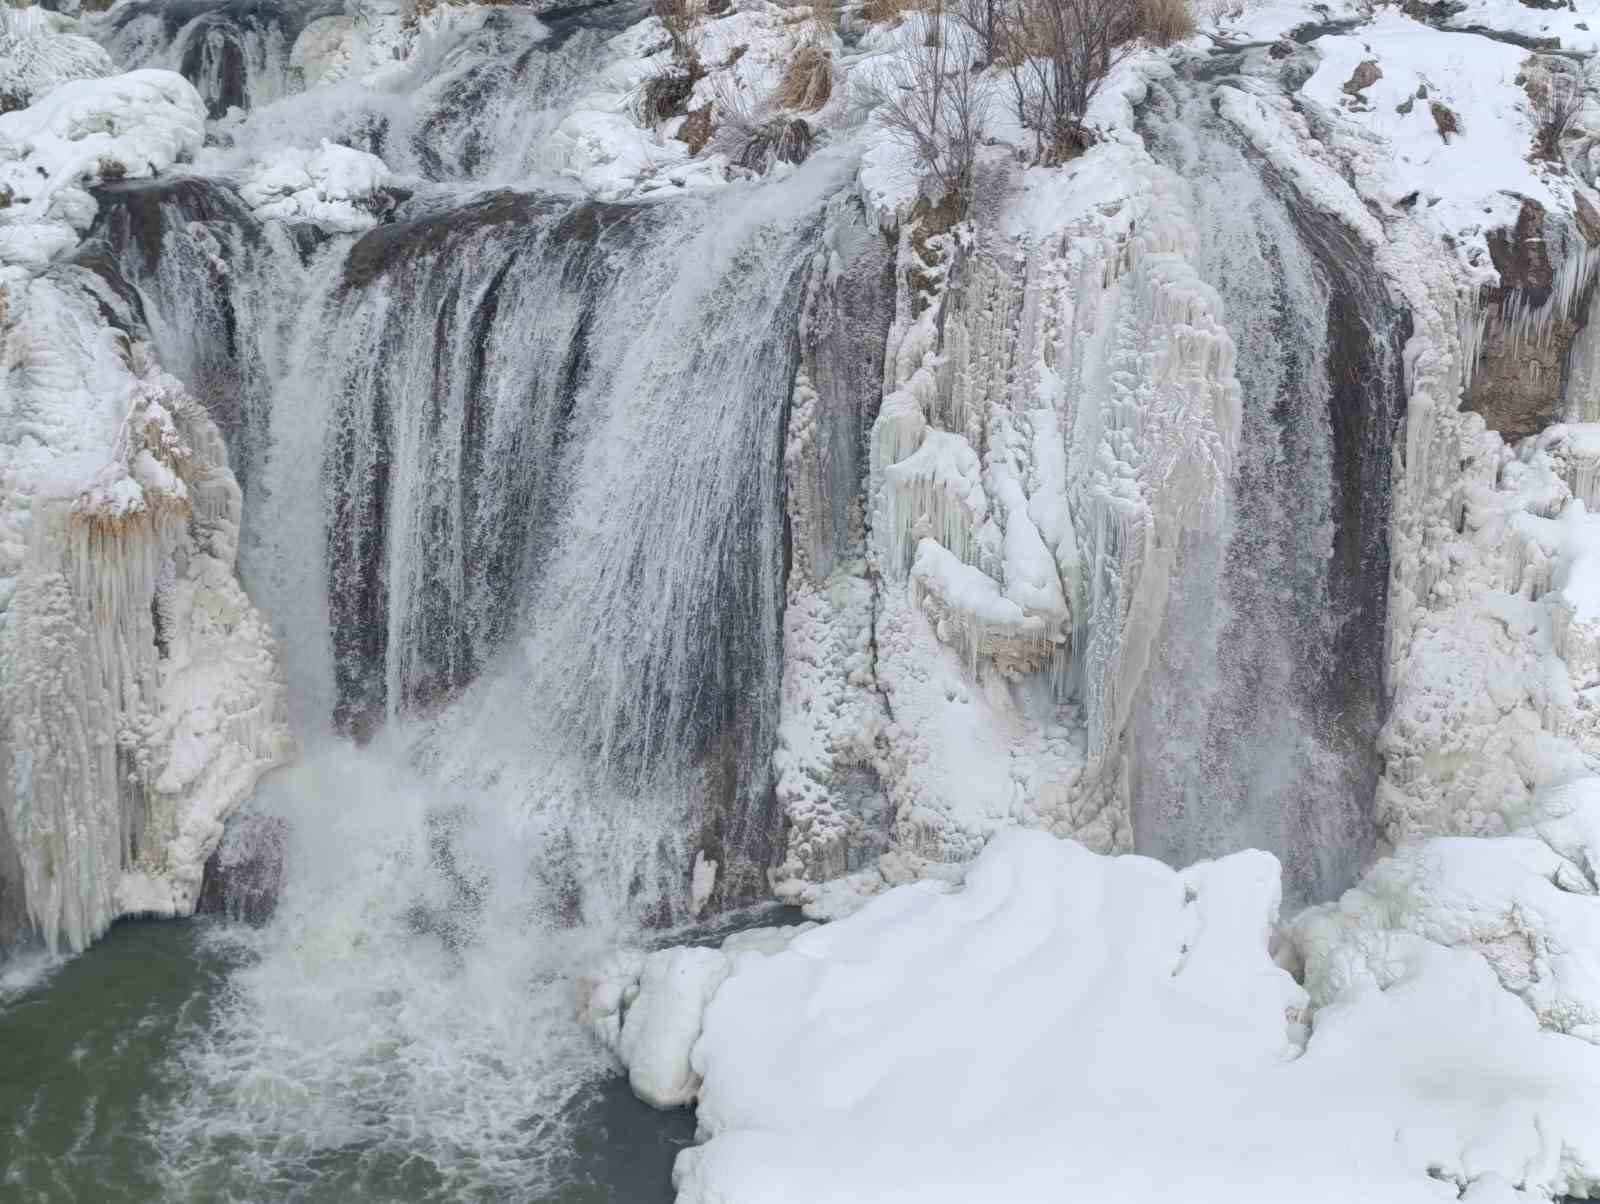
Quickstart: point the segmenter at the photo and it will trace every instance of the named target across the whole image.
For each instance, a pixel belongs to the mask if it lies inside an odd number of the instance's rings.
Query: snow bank
[[[1559,199],[1546,180],[1548,169],[1536,169],[1531,160],[1535,131],[1528,95],[1519,81],[1529,52],[1476,34],[1440,31],[1386,7],[1350,34],[1323,36],[1311,44],[1322,59],[1300,94],[1340,116],[1342,121],[1386,143],[1381,172],[1363,181],[1363,192],[1388,208],[1414,205],[1432,224],[1485,253],[1484,232],[1514,223],[1523,197],[1554,209]],[[1374,64],[1379,77],[1362,87],[1358,70],[1371,71]],[[1442,133],[1441,122],[1454,128]]]
[[[693,951],[693,965],[724,964],[689,1060],[704,1143],[678,1156],[678,1202],[963,1201],[1155,1200],[1181,1189],[1197,1201],[1438,1201],[1456,1198],[1541,1198],[1600,1185],[1600,1049],[1538,1027],[1534,1014],[1466,943],[1401,933],[1383,947],[1382,982],[1324,968],[1374,952],[1327,919],[1304,921],[1316,991],[1309,997],[1269,954],[1278,900],[1278,866],[1267,853],[1244,852],[1178,872],[1143,857],[1103,857],[1038,832],[997,835],[955,891],[920,882],[878,897],[848,919],[741,951]],[[1533,899],[1537,870],[1512,843],[1481,842],[1485,862],[1437,871],[1426,888],[1436,917],[1450,911],[1451,890]],[[1563,927],[1547,929],[1552,941],[1584,935],[1577,909],[1593,924],[1600,900],[1574,894]],[[686,1014],[714,969],[685,978],[678,1001]],[[678,1040],[695,1025],[680,1018],[671,1027]],[[1564,984],[1592,986],[1573,969]]]
[[[87,189],[100,180],[148,178],[191,156],[202,146],[205,110],[192,86],[176,73],[146,69],[104,79],[78,79],[58,85],[28,108],[0,115],[0,198],[10,202],[0,208],[0,262],[40,267],[76,241],[76,233],[89,228],[96,206]]]

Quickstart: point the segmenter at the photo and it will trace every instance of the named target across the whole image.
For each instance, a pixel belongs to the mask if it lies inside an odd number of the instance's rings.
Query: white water
[[[120,269],[137,277],[159,357],[219,402],[231,400],[232,457],[247,485],[240,576],[277,631],[301,760],[263,783],[251,808],[287,828],[280,907],[264,928],[211,931],[216,952],[240,959],[208,1021],[187,1031],[168,1069],[181,1088],[156,1127],[168,1194],[225,1199],[537,1198],[562,1182],[573,1098],[612,1067],[577,1021],[578,977],[602,950],[691,916],[691,872],[698,853],[721,865],[716,906],[763,894],[775,832],[769,763],[776,716],[784,553],[781,440],[797,351],[797,317],[825,203],[849,180],[854,163],[825,153],[778,182],[632,208],[468,191],[487,176],[526,183],[542,164],[540,105],[571,80],[560,67],[505,68],[509,42],[489,54],[493,117],[472,127],[482,97],[461,94],[475,51],[432,58],[433,84],[379,101],[403,168],[456,181],[416,202],[420,223],[317,249],[303,264],[289,238],[250,236],[239,213],[173,208],[159,260],[143,264],[124,238]],[[243,152],[307,117],[314,101],[294,96],[228,125]],[[472,150],[516,130],[531,143]]]
[[[1375,840],[1370,816],[1375,783],[1376,681],[1343,650],[1365,643],[1345,626],[1372,621],[1351,604],[1377,581],[1379,638],[1384,558],[1362,543],[1371,531],[1339,528],[1367,516],[1367,499],[1341,514],[1338,489],[1367,489],[1368,481],[1338,460],[1332,419],[1340,406],[1380,406],[1391,381],[1380,376],[1362,384],[1373,395],[1357,401],[1335,392],[1329,273],[1285,202],[1210,109],[1209,91],[1176,81],[1146,115],[1156,154],[1191,182],[1202,250],[1198,267],[1222,296],[1244,399],[1242,437],[1222,538],[1184,543],[1162,640],[1136,722],[1135,846],[1177,866],[1244,847],[1266,848],[1281,858],[1289,902],[1332,898],[1352,882]],[[1361,313],[1372,358],[1382,366],[1387,315]],[[1343,563],[1336,558],[1341,537],[1354,548]],[[1387,506],[1372,500],[1386,523]]]

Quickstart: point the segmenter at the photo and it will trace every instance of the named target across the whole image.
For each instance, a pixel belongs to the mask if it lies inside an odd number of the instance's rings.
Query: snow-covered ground
[[[1600,1047],[1566,1033],[1501,984],[1518,970],[1517,942],[1541,951],[1581,942],[1554,958],[1564,1016],[1594,1015],[1594,895],[1562,895],[1542,873],[1587,880],[1581,859],[1597,854],[1593,796],[1545,840],[1433,842],[1410,851],[1334,914],[1303,917],[1278,959],[1307,958],[1309,993],[1270,955],[1279,873],[1271,856],[1249,851],[1177,872],[1145,857],[1104,857],[1040,833],[1010,832],[992,839],[955,892],[927,883],[902,887],[824,928],[770,931],[714,949],[666,950],[601,982],[596,1020],[626,1061],[644,1098],[667,1105],[696,1093],[702,1144],[679,1155],[675,1175],[681,1202],[1156,1200],[1178,1190],[1197,1202],[1533,1200],[1600,1187]]]

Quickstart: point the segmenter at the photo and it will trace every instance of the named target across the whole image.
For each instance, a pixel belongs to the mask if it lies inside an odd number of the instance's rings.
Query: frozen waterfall
[[[1245,403],[1241,437],[1223,535],[1183,541],[1165,625],[1134,721],[1134,847],[1178,866],[1245,847],[1268,848],[1284,863],[1286,897],[1304,902],[1335,897],[1370,860],[1378,836],[1371,810],[1381,762],[1374,746],[1384,707],[1382,673],[1388,574],[1387,531],[1392,449],[1403,401],[1400,355],[1404,321],[1339,220],[1300,200],[1214,111],[1211,87],[1176,79],[1153,91],[1142,121],[1154,154],[1190,181],[1202,249],[1197,267],[1221,294]]]

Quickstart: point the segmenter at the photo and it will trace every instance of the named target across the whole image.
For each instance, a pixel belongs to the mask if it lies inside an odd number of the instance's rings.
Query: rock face
[[[202,888],[196,910],[197,914],[215,915],[256,926],[266,924],[276,910],[284,880],[286,848],[289,834],[287,824],[281,817],[260,814],[247,808],[229,819],[223,838],[206,863]]]
[[[1594,281],[1588,241],[1580,228],[1562,227],[1534,200],[1524,200],[1516,225],[1490,233],[1487,243],[1501,283],[1482,290],[1483,332],[1478,362],[1465,396],[1462,408],[1481,414],[1487,427],[1511,442],[1537,433],[1563,417],[1568,356],[1584,322]]]

